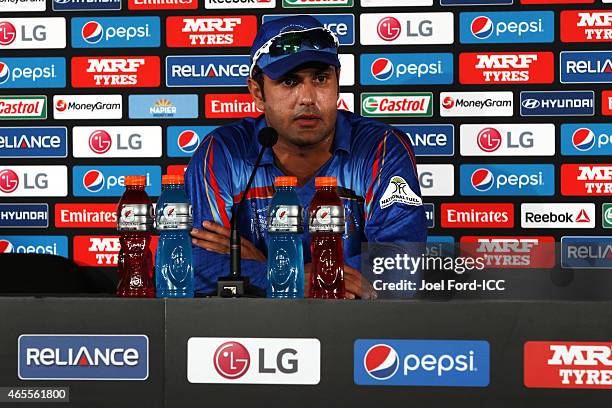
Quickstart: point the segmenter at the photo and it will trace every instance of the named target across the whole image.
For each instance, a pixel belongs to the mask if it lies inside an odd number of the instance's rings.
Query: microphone
[[[241,277],[241,251],[240,232],[238,222],[242,207],[250,189],[264,152],[266,148],[272,148],[276,143],[278,139],[278,133],[273,127],[265,127],[258,133],[258,140],[261,146],[256,162],[248,180],[247,185],[237,206],[232,208],[232,213],[230,239],[230,272],[229,276],[219,278],[217,288],[217,295],[223,297],[236,297],[243,296],[248,282],[248,277]]]

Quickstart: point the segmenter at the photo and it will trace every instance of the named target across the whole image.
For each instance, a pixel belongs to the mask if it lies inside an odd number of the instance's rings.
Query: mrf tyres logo
[[[562,42],[612,42],[612,11],[608,10],[566,10],[561,12],[561,26],[560,33]]]
[[[23,380],[147,380],[149,372],[149,343],[147,335],[49,335],[27,334],[19,336],[18,343],[18,377]]]
[[[610,369],[612,365],[612,342],[577,342],[555,341],[529,341],[524,344],[524,383],[527,388],[570,388],[593,389],[612,389],[612,377]]]
[[[205,16],[171,17],[167,18],[166,40],[168,47],[250,47],[255,37],[257,30],[257,17],[253,15],[248,16]]]
[[[107,88],[130,87],[158,87],[160,84],[160,60],[158,56],[113,56],[109,57],[73,57],[71,61],[72,71],[72,86],[76,88]]]
[[[459,80],[461,84],[523,84],[528,83],[545,84],[554,82],[554,56],[552,52],[509,52],[507,53],[461,53],[459,57]]]
[[[359,339],[354,342],[354,381],[356,385],[422,386],[477,387],[486,387],[489,383],[490,348],[488,341],[478,340],[391,340]]]
[[[612,195],[612,164],[565,164],[561,166],[561,194],[567,196],[608,196]]]

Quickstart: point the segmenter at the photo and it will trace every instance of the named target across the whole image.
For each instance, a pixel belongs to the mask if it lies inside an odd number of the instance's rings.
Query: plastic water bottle
[[[146,176],[124,176],[124,184],[126,189],[119,202],[117,210],[117,227],[120,237],[120,249],[118,259],[118,271],[119,279],[117,289],[117,295],[121,297],[154,297],[152,254],[149,246],[153,228],[153,208],[150,200],[145,190]]]
[[[184,191],[184,180],[182,175],[162,175],[162,192],[156,205],[156,225],[160,235],[156,255],[155,269],[156,283],[156,297],[178,297],[185,298],[194,296],[194,283],[192,255],[192,248],[190,232],[192,228],[192,208]]]
[[[267,296],[271,298],[304,298],[304,267],[302,243],[303,223],[302,210],[295,189],[297,182],[297,178],[284,176],[275,178],[275,193],[270,206],[267,225],[269,233],[267,275],[268,279]]]
[[[344,271],[343,242],[343,235],[345,230],[344,207],[337,193],[337,182],[336,177],[316,177],[315,182],[316,191],[309,208],[309,231],[311,235],[311,254],[312,264],[310,292],[310,297],[317,298],[324,298],[341,299],[345,297]]]

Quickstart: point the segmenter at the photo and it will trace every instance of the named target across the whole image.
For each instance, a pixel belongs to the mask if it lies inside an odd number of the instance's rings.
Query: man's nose
[[[305,80],[300,85],[298,88],[300,99],[300,105],[311,105],[315,103],[315,87],[311,81]]]

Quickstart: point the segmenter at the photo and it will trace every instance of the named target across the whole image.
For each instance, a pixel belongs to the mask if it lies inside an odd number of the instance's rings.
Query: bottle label
[[[156,226],[158,230],[191,230],[193,222],[192,207],[189,203],[167,203],[161,208],[157,208]]]
[[[301,207],[296,205],[279,205],[271,208],[268,217],[267,227],[269,233],[303,233],[303,220]]]
[[[344,233],[345,231],[344,207],[332,205],[325,205],[321,206],[318,206],[310,210],[309,233],[320,232]]]
[[[153,224],[153,208],[151,204],[124,204],[119,210],[119,216],[117,230],[120,231],[147,231],[152,230]]]

